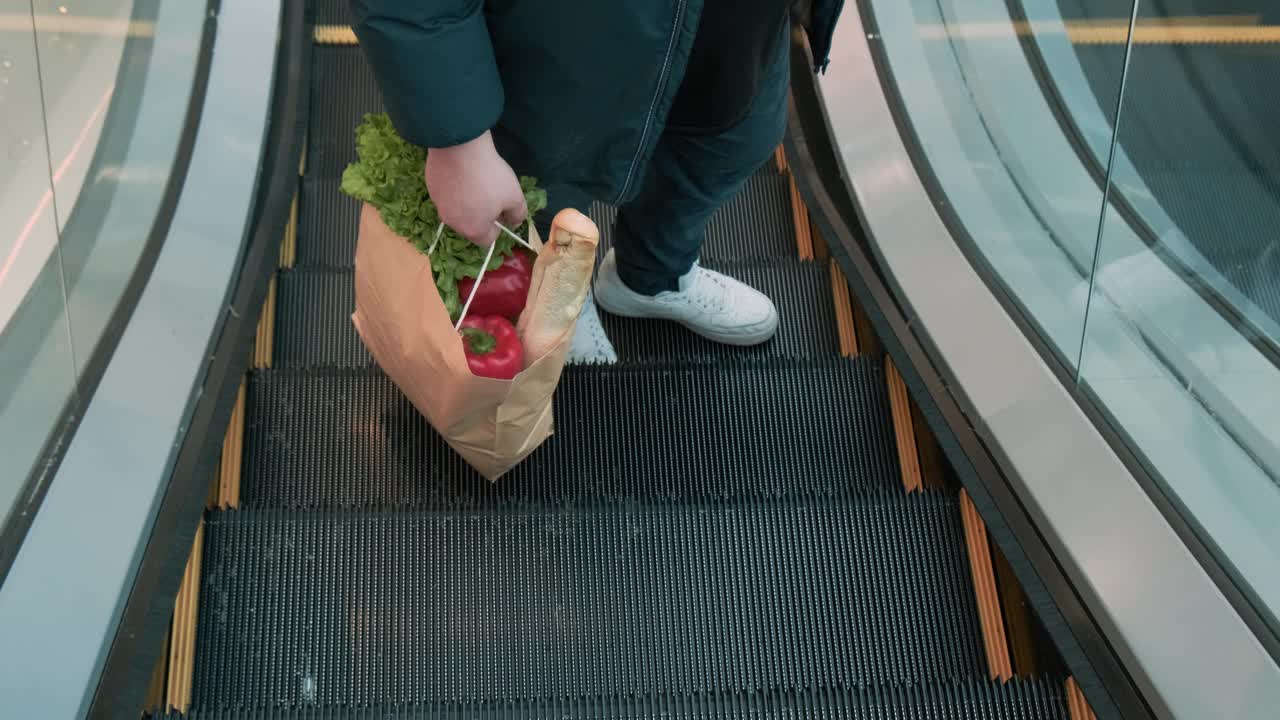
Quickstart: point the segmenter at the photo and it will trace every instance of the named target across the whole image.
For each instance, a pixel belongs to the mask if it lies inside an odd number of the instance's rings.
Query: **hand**
[[[444,224],[481,247],[496,242],[499,230],[494,224],[495,220],[512,229],[524,222],[528,213],[526,202],[516,174],[496,150],[489,132],[475,139],[458,146],[429,149],[423,174],[428,190]]]

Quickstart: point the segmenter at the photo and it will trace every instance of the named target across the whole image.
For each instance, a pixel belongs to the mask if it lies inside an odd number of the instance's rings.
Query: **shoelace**
[[[717,273],[695,266],[696,274],[689,293],[692,300],[705,310],[713,310],[717,312],[723,312],[729,304],[730,288],[724,277]]]

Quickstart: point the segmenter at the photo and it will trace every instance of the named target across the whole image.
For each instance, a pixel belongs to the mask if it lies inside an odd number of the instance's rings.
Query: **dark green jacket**
[[[621,199],[635,190],[639,174],[651,154],[681,80],[702,10],[702,0],[350,0],[355,18],[354,30],[382,91],[385,107],[398,130],[410,141],[432,148],[460,144],[492,129],[500,151],[518,173],[538,175],[544,182],[575,184],[600,199]],[[804,0],[812,51],[819,67],[825,67],[832,33],[844,0]]]

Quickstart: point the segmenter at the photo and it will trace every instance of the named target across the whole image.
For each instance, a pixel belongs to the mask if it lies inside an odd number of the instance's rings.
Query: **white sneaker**
[[[569,351],[566,360],[567,364],[614,364],[618,362],[618,356],[601,323],[590,291],[576,324]]]
[[[614,253],[612,248],[602,262],[595,280],[595,296],[597,304],[606,311],[623,317],[664,319],[678,323],[694,332],[715,342],[738,346],[756,345],[769,340],[777,331],[779,320],[776,308],[765,295],[736,280],[696,265],[679,280],[679,289],[648,296],[634,292],[624,284],[618,274]]]

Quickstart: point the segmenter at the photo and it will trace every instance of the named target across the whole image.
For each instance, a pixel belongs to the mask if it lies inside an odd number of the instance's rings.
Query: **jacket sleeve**
[[[495,126],[503,108],[503,89],[483,11],[483,0],[349,0],[354,16],[353,29],[380,89],[387,113],[400,134],[411,142],[426,147],[446,147],[470,141]]]

